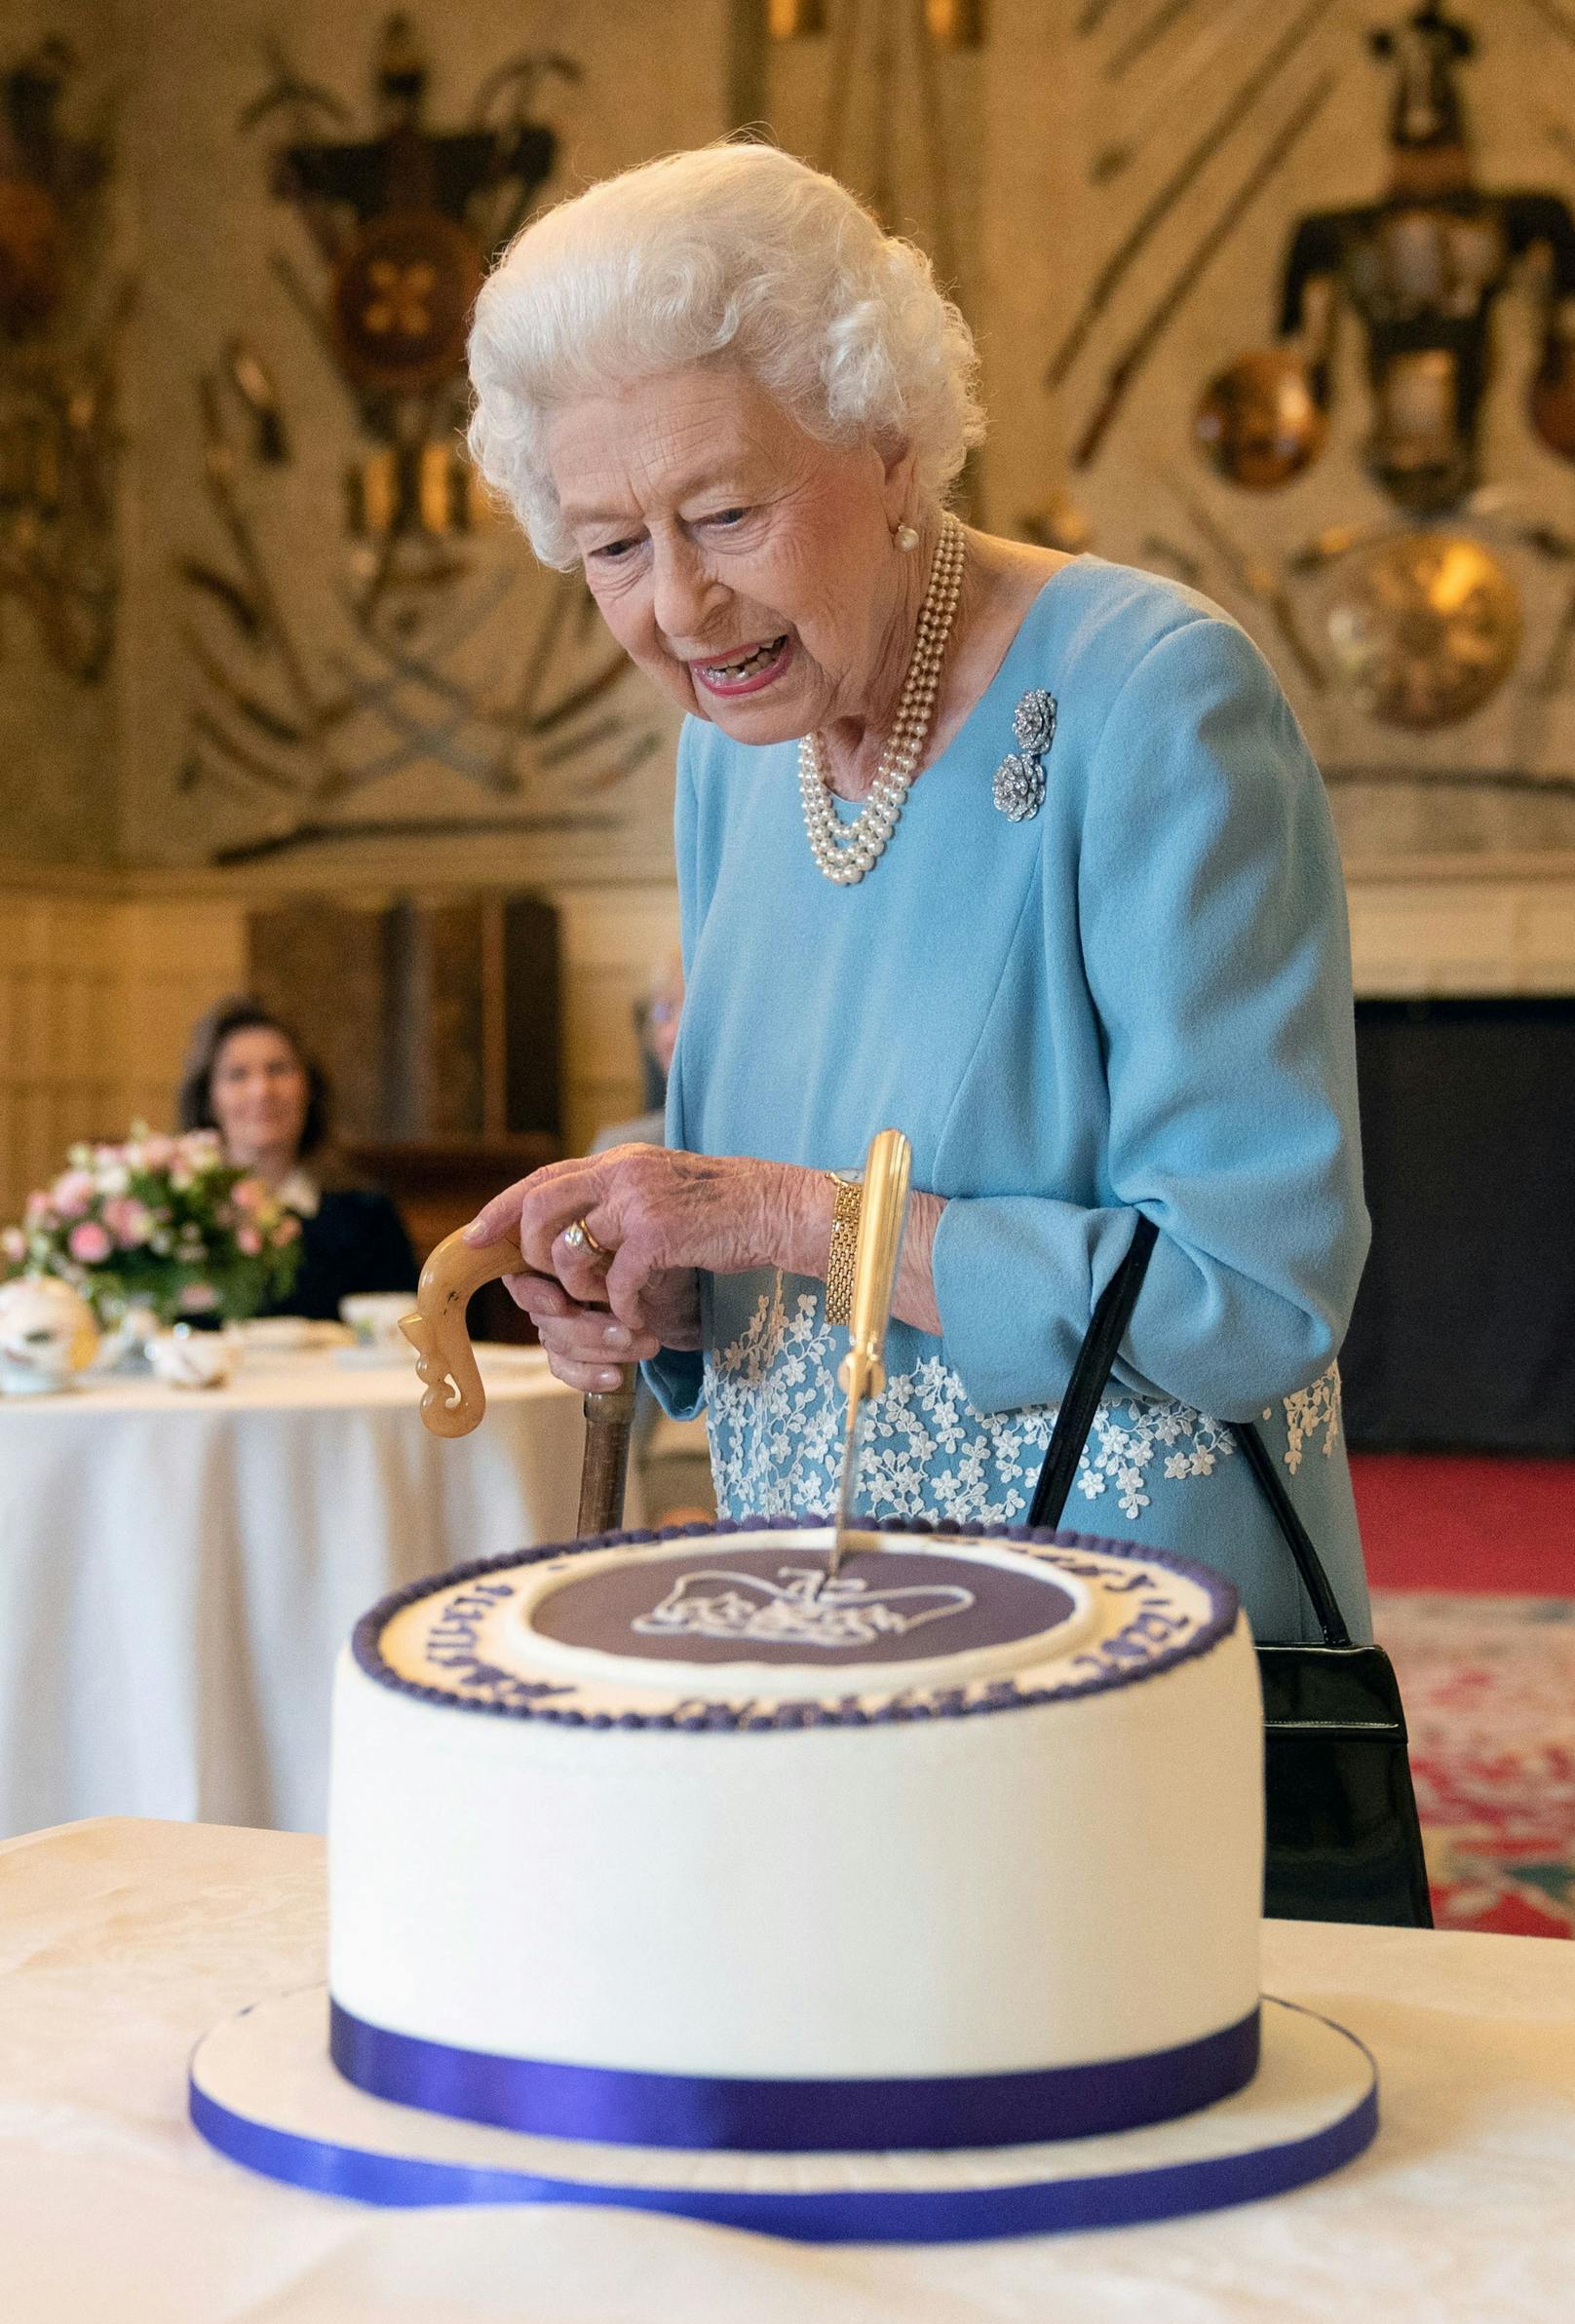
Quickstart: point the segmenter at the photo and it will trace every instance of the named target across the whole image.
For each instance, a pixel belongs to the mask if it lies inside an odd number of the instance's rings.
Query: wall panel
[[[247,908],[260,893],[217,878],[171,884],[156,875],[52,875],[0,867],[0,1219],[16,1218],[28,1190],[54,1174],[74,1138],[122,1136],[133,1119],[170,1124],[180,1065],[193,1021],[217,997],[245,983]],[[560,913],[564,1121],[568,1146],[583,1146],[602,1123],[634,1115],[642,1102],[634,1009],[676,937],[676,902],[669,886],[569,888],[551,895]]]

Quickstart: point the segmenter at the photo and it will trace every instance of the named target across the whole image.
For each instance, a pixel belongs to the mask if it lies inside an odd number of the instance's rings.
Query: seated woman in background
[[[221,1001],[200,1021],[193,1034],[177,1098],[180,1129],[216,1128],[229,1160],[262,1178],[302,1221],[302,1265],[293,1289],[272,1310],[323,1320],[337,1318],[340,1300],[351,1293],[408,1290],[417,1282],[417,1264],[406,1231],[391,1199],[378,1189],[351,1184],[325,1162],[329,1104],[327,1078],[302,1049],[291,1029],[251,997],[234,996]]]

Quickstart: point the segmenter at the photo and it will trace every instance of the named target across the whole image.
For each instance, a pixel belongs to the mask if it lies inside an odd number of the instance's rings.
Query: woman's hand
[[[819,1173],[744,1158],[712,1158],[635,1144],[585,1159],[547,1165],[494,1199],[465,1232],[473,1244],[517,1235],[528,1272],[505,1278],[512,1295],[536,1322],[556,1374],[583,1391],[615,1385],[611,1366],[653,1357],[660,1348],[696,1349],[701,1345],[697,1270],[725,1274],[762,1265],[788,1265],[805,1236],[801,1214]],[[578,1221],[600,1249],[567,1243],[564,1231]]]
[[[669,1305],[660,1328],[635,1332],[616,1319],[607,1306],[582,1303],[572,1298],[556,1278],[530,1273],[503,1278],[516,1302],[531,1315],[555,1375],[582,1392],[605,1391],[618,1385],[621,1365],[653,1358],[663,1349],[697,1349],[700,1345],[698,1278],[694,1271],[673,1271]]]
[[[547,1165],[494,1198],[464,1232],[472,1244],[517,1236],[527,1270],[505,1280],[516,1302],[533,1316],[557,1376],[585,1392],[616,1386],[615,1366],[652,1358],[660,1349],[694,1350],[701,1346],[698,1273],[729,1274],[761,1267],[825,1278],[835,1192],[824,1171],[747,1158],[712,1158],[654,1146],[628,1145],[595,1157]],[[944,1202],[934,1195],[916,1191],[910,1199],[893,1313],[926,1332],[940,1333],[932,1266],[933,1238]],[[600,1250],[568,1244],[563,1234],[580,1221]]]

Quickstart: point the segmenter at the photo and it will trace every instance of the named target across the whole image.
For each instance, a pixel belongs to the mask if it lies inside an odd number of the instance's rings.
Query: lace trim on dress
[[[1325,1458],[1331,1458],[1340,1440],[1342,1413],[1340,1377],[1337,1364],[1331,1364],[1322,1376],[1304,1389],[1282,1400],[1287,1433],[1285,1466],[1294,1473],[1300,1467],[1303,1446],[1323,1429],[1324,1440],[1321,1449]],[[1272,1407],[1264,1407],[1263,1418],[1272,1418]]]
[[[718,1505],[730,1515],[790,1515],[832,1508],[839,1484],[845,1404],[835,1377],[845,1336],[826,1323],[821,1298],[807,1291],[788,1296],[780,1276],[736,1340],[705,1356],[709,1430]],[[1059,1406],[1048,1403],[986,1416],[972,1405],[959,1374],[931,1355],[907,1373],[893,1376],[866,1417],[861,1498],[886,1515],[1005,1525],[1024,1518]],[[1092,1504],[1109,1494],[1125,1519],[1135,1520],[1150,1504],[1150,1482],[1206,1479],[1238,1449],[1228,1425],[1174,1400],[1117,1394],[1099,1404],[1074,1481],[1074,1491]],[[1325,1456],[1333,1453],[1339,1430],[1339,1378],[1334,1368],[1285,1401],[1288,1467],[1299,1467],[1303,1446],[1322,1427]]]

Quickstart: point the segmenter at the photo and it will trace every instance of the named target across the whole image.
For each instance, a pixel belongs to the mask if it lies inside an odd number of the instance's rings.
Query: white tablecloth
[[[334,1657],[358,1617],[384,1593],[446,1565],[573,1534],[583,1433],[580,1396],[551,1379],[539,1350],[481,1351],[489,1411],[471,1437],[443,1441],[421,1426],[413,1361],[355,1366],[330,1353],[251,1356],[226,1389],[206,1392],[120,1380],[54,1396],[0,1399],[0,1836],[94,1814],[138,1814],[321,1831],[324,1820],[330,1678]]]
[[[184,2062],[195,2038],[237,2006],[323,1976],[324,1913],[320,1843],[299,1836],[111,1821],[36,1836],[0,1848],[0,2310],[9,2324],[1562,2324],[1575,2310],[1575,1946],[1544,1940],[1267,1924],[1265,1986],[1330,2013],[1368,2042],[1380,2063],[1382,2128],[1370,2153],[1326,2182],[1273,2201],[1155,2227],[950,2248],[822,2250],[642,2214],[564,2208],[381,2213],[258,2180],[207,2150],[184,2119]]]

